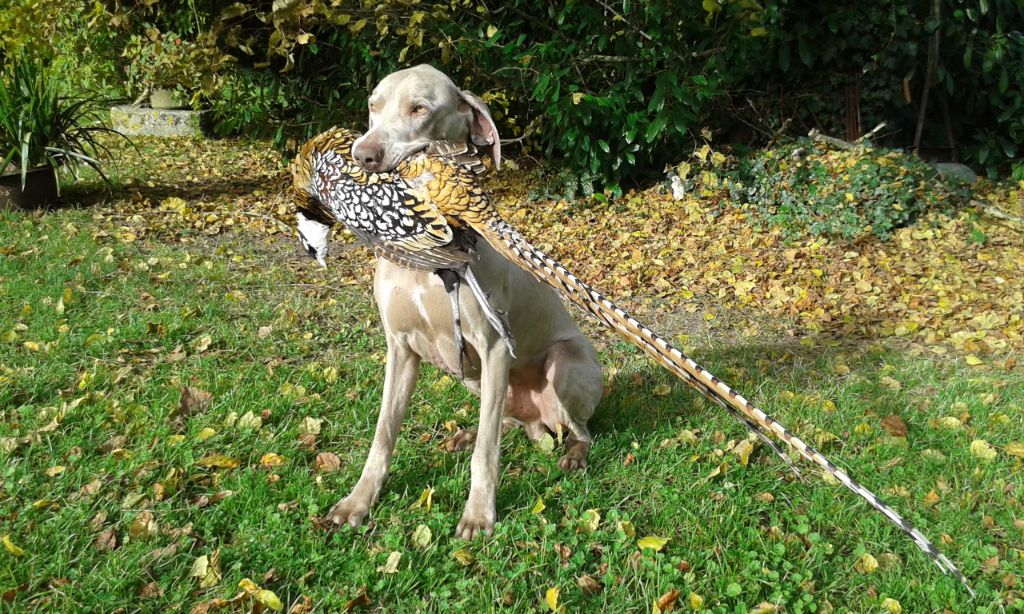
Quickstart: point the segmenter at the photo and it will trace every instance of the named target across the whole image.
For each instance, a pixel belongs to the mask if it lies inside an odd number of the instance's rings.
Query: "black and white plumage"
[[[323,220],[344,222],[379,255],[414,268],[443,269],[467,262],[462,257],[472,258],[471,245],[474,240],[485,240],[499,253],[585,310],[692,387],[736,417],[788,461],[788,457],[770,441],[773,436],[865,500],[912,539],[944,573],[952,574],[974,595],[965,576],[922,532],[834,463],[694,361],[537,248],[500,217],[475,179],[474,172],[459,161],[429,153],[404,161],[391,173],[366,174],[351,160],[350,149],[356,134],[336,128],[308,142],[293,165],[298,214],[311,231]],[[317,237],[301,236],[304,245],[313,253],[320,241]],[[333,151],[329,158],[322,152]]]

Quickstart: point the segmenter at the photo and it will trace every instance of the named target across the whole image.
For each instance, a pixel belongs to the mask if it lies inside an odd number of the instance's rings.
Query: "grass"
[[[74,208],[49,212],[0,214],[0,430],[4,449],[0,493],[0,530],[13,546],[0,552],[0,591],[10,611],[187,611],[239,593],[239,582],[248,577],[289,606],[308,602],[317,611],[549,611],[549,589],[559,588],[557,605],[568,611],[648,612],[659,598],[681,610],[751,612],[766,601],[788,612],[894,611],[893,598],[905,612],[989,612],[1017,597],[1022,584],[1021,459],[1006,453],[1005,445],[1023,439],[1024,380],[1019,369],[971,368],[958,359],[934,360],[872,342],[842,343],[812,338],[697,347],[695,353],[708,367],[824,451],[921,528],[968,576],[980,596],[972,602],[954,579],[942,576],[906,537],[854,496],[809,471],[807,483],[795,482],[771,452],[758,446],[745,467],[730,450],[746,434],[740,425],[628,348],[594,332],[609,376],[608,391],[591,425],[597,439],[586,472],[562,476],[556,457],[515,430],[503,439],[498,529],[491,539],[464,542],[451,536],[468,492],[469,455],[444,453],[440,444],[454,427],[475,424],[475,400],[451,379],[425,366],[387,484],[366,527],[325,532],[317,521],[356,481],[372,435],[381,389],[383,340],[366,283],[345,283],[298,256],[293,241],[263,240],[241,231],[209,236],[196,229],[128,238],[105,209]],[[180,389],[188,385],[213,394],[209,406],[180,412]],[[906,439],[889,437],[880,420],[896,413],[910,428]],[[971,453],[971,442],[990,441],[997,455],[986,463]],[[670,538],[663,550],[641,550],[636,541],[646,535]],[[194,564],[201,557],[219,558],[218,573],[201,574]],[[318,471],[320,453],[337,454],[338,472]],[[865,554],[881,563],[872,574],[863,570]],[[323,420],[312,442],[306,417]],[[226,467],[206,466],[213,454],[224,455]],[[432,489],[431,505],[419,504],[426,489]],[[392,574],[386,563],[401,553]]]

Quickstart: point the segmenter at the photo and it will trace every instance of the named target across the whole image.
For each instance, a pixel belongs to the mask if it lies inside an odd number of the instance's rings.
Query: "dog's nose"
[[[374,143],[370,143],[364,142],[357,144],[353,151],[353,157],[357,163],[365,170],[372,172],[376,172],[381,170],[383,166],[384,151],[381,145]]]

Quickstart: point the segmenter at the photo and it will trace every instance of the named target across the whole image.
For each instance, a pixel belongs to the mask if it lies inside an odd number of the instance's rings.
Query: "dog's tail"
[[[578,278],[559,263],[535,247],[510,225],[496,216],[474,227],[490,244],[507,258],[587,311],[626,340],[644,351],[658,363],[730,413],[736,414],[760,435],[771,433],[866,501],[912,539],[919,548],[928,555],[943,573],[950,573],[960,580],[973,598],[974,593],[964,575],[932,542],[908,521],[827,458],[665,340]]]

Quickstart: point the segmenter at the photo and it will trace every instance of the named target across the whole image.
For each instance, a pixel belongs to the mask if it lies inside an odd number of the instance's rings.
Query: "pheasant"
[[[476,180],[482,166],[471,149],[440,142],[403,161],[391,172],[367,173],[351,159],[351,145],[358,135],[346,129],[334,128],[306,142],[293,163],[292,170],[300,241],[311,255],[323,263],[330,226],[340,220],[379,256],[410,267],[439,271],[455,271],[469,282],[480,305],[495,318],[490,322],[503,334],[501,315],[488,307],[486,294],[474,281],[468,265],[473,260],[473,244],[481,238],[509,260],[555,290],[650,356],[653,360],[745,424],[788,463],[788,457],[769,438],[770,434],[855,493],[905,533],[942,571],[953,575],[975,596],[965,576],[922,532],[834,463],[661,337],[537,248],[501,218]],[[506,342],[512,350],[512,340],[506,336]]]

